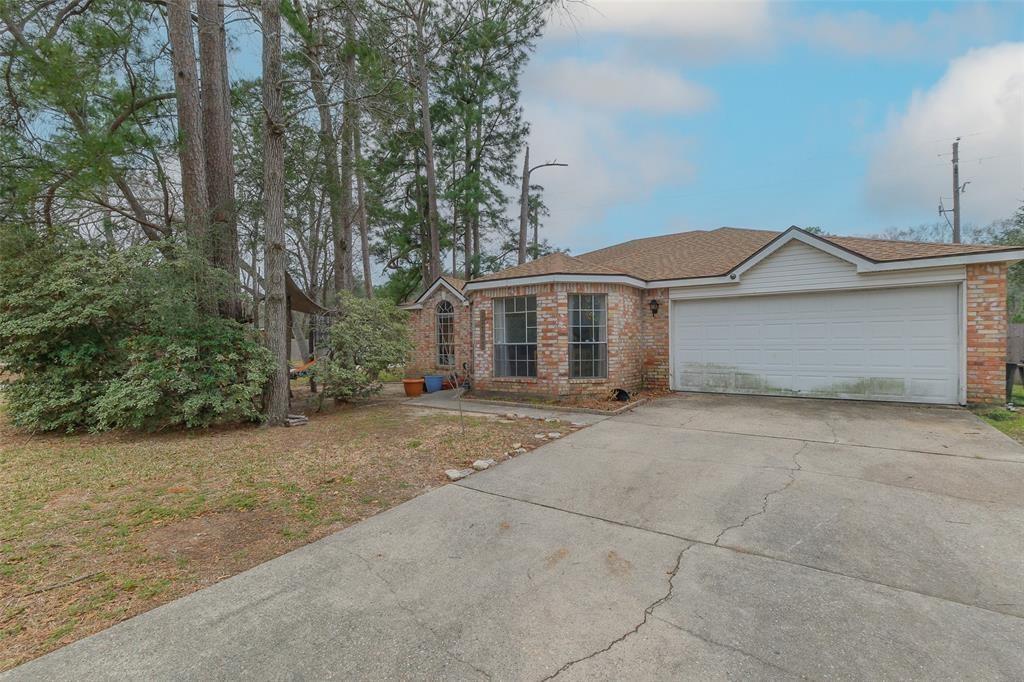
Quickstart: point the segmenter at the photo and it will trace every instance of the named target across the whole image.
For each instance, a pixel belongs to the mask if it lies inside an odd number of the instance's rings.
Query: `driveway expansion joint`
[[[643,421],[629,422],[647,427],[681,431],[691,431],[720,434],[752,438],[762,438],[778,440],[796,441],[853,448],[866,448],[866,449],[960,458],[973,461],[988,462],[999,462],[1020,465],[1024,465],[1024,460],[998,457],[985,457],[974,455],[909,448],[902,448],[847,442],[842,442],[803,437],[748,433],[718,429],[714,429],[686,426],[692,419],[680,425],[673,425]]]
[[[969,608],[977,609],[1024,621],[1024,616],[988,606],[964,601],[939,594],[888,583],[859,575],[846,573],[820,566],[812,565],[781,556],[738,546],[724,544],[716,545],[708,541],[683,536],[665,531],[642,527],[611,519],[478,488],[460,482],[449,485],[470,491],[565,513],[646,533],[656,534],[689,543],[756,557],[860,582],[910,594],[915,594]]]
[[[656,608],[670,600],[673,596],[674,586],[674,580],[680,568],[683,555],[695,544],[691,544],[681,550],[677,556],[674,567],[669,573],[668,584],[668,590],[664,595],[647,606],[644,611],[643,619],[632,628],[613,640],[606,646],[585,656],[569,661],[553,673],[543,678],[540,682],[546,682],[555,678],[578,663],[594,658],[609,651],[615,646],[635,634],[646,624]]]

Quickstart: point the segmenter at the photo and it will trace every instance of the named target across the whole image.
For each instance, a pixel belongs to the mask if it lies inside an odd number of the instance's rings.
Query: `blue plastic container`
[[[427,375],[424,378],[427,393],[432,393],[442,390],[444,377],[440,375]]]

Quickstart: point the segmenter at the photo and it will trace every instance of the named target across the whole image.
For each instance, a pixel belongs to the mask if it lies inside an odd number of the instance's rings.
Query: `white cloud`
[[[586,3],[569,3],[567,11],[555,12],[544,35],[546,40],[567,41],[591,35],[618,35],[634,42],[642,41],[644,50],[668,49],[675,53],[701,57],[716,56],[762,45],[770,35],[771,16],[765,0],[725,0],[717,2],[682,0],[592,0]]]
[[[872,13],[860,10],[840,13],[823,12],[808,16],[793,16],[784,22],[790,36],[807,42],[812,46],[856,57],[917,57],[950,54],[952,50],[961,51],[967,44],[991,41],[999,29],[1001,18],[987,4],[958,5],[952,11],[935,11],[922,21],[888,21]]]
[[[532,177],[532,182],[544,186],[544,199],[552,214],[545,220],[544,235],[555,245],[574,245],[574,251],[605,244],[607,240],[589,232],[593,225],[603,220],[611,208],[649,201],[657,189],[684,185],[693,179],[694,169],[687,157],[688,141],[659,131],[638,130],[625,125],[613,115],[586,109],[531,101],[526,103],[526,113],[531,122],[530,149],[532,164],[555,160],[569,164],[567,168],[544,168]],[[643,226],[623,225],[632,229]]]
[[[951,193],[951,170],[948,157],[939,158],[937,154],[949,152],[949,145],[955,137],[962,136],[960,178],[971,183],[962,199],[963,221],[981,224],[1011,215],[1024,198],[1024,43],[1006,43],[992,47],[973,50],[951,62],[945,75],[930,89],[913,93],[905,111],[893,116],[875,143],[868,170],[866,186],[868,202],[881,211],[928,208],[937,205],[938,196],[949,197]]]
[[[671,71],[652,66],[622,64],[618,61],[585,61],[574,58],[565,58],[552,63],[532,63],[524,80],[524,89],[531,95],[574,104],[588,108],[616,112],[642,112],[660,114],[684,114],[706,109],[713,103],[715,94],[704,86],[688,81]]]

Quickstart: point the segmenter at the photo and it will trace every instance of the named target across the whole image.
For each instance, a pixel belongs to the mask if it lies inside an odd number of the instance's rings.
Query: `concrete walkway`
[[[425,393],[418,397],[405,400],[402,404],[408,407],[419,408],[439,409],[456,412],[460,411],[460,402],[462,411],[483,414],[502,414],[512,413],[522,416],[534,418],[547,418],[552,417],[581,424],[593,424],[608,418],[608,415],[560,410],[546,409],[542,407],[529,407],[518,405],[509,405],[496,402],[467,399],[459,400],[459,391],[445,390],[432,393]]]
[[[610,418],[500,466],[430,493],[318,542],[41,658],[1,677],[5,679],[476,679],[524,680],[793,678],[898,679],[1022,679],[1024,666],[1024,449],[962,410],[790,399],[679,395]]]

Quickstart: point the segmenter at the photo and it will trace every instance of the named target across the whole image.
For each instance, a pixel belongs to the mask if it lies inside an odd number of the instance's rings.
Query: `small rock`
[[[550,417],[545,419],[545,422],[550,423],[558,423],[560,420],[557,418]]]
[[[514,413],[509,412],[511,413],[506,413],[504,416],[505,419],[510,420],[516,420],[518,416]]]
[[[548,432],[547,437],[551,439],[556,439],[561,437],[561,434],[558,432]]]
[[[539,433],[534,435],[535,439],[540,440],[546,440],[547,436],[543,433]]]
[[[569,424],[574,428],[581,428],[585,426],[586,425],[583,423],[574,421]]]
[[[504,418],[500,419],[499,418],[499,423],[510,424],[515,423],[515,420]]]
[[[483,471],[496,464],[496,461],[493,459],[487,459],[483,460],[478,460],[474,461],[472,465],[473,469],[479,471]]]
[[[525,454],[527,451],[527,449],[523,447],[519,447],[521,448],[517,448],[513,451],[516,455]]]
[[[511,445],[512,450],[517,450],[523,448],[522,443],[516,442]]]
[[[444,472],[450,480],[455,481],[460,480],[464,478],[473,473],[474,469],[449,469]]]

